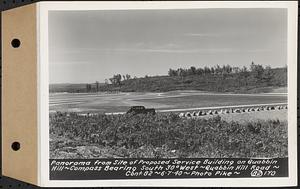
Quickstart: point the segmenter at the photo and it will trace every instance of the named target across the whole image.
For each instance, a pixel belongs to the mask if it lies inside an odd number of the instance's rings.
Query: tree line
[[[231,74],[248,73],[250,72],[255,73],[256,78],[262,78],[263,76],[267,77],[271,77],[271,72],[270,72],[272,68],[269,66],[263,67],[262,65],[252,62],[248,69],[245,65],[241,68],[228,65],[222,65],[224,66],[217,65],[212,67],[208,67],[206,66],[202,68],[197,68],[193,66],[187,69],[180,68],[176,69],[172,69],[170,68],[168,72],[168,76],[179,76],[183,77],[193,75],[201,75],[199,76],[206,75],[226,75]]]

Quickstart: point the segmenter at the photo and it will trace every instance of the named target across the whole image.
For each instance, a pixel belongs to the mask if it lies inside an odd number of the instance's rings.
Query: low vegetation
[[[233,121],[229,122],[222,120],[219,116],[207,119],[183,119],[172,113],[168,114],[145,115],[141,114],[134,116],[130,114],[118,115],[103,115],[81,116],[75,113],[68,114],[64,113],[56,113],[50,115],[50,154],[51,158],[114,158],[118,157],[129,158],[136,158],[141,157],[145,158],[190,157],[208,157],[212,158],[223,157],[221,158],[232,157],[238,158],[245,157],[287,157],[288,144],[287,135],[287,122],[278,120],[238,122]]]

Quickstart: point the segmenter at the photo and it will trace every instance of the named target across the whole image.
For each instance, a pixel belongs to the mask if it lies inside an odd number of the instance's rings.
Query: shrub
[[[64,145],[76,145],[81,142],[87,145],[95,145],[104,148],[121,148],[126,151],[127,157],[163,157],[222,157],[287,157],[287,122],[281,122],[278,120],[260,121],[256,121],[245,123],[223,121],[219,116],[208,119],[181,119],[177,115],[172,113],[166,114],[147,115],[141,114],[133,116],[129,114],[119,115],[104,115],[80,116],[74,113],[68,115],[59,113],[50,115],[50,136],[63,136],[68,140],[74,141]],[[62,146],[61,141],[59,145],[52,141],[51,145],[57,147]]]

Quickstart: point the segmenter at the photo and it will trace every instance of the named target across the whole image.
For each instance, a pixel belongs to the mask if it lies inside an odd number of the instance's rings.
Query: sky
[[[287,9],[259,9],[204,9],[160,10],[108,10],[86,11],[49,11],[49,63],[50,83],[91,83],[97,81],[102,82],[118,73],[122,75],[128,74],[139,77],[146,76],[167,75],[169,69],[188,68],[192,66],[199,67],[220,65],[249,66],[252,61],[257,64],[268,65],[272,67],[284,67],[287,63]]]

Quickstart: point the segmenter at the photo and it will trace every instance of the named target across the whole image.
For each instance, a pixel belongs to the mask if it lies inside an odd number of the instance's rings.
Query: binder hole
[[[11,42],[12,47],[17,48],[19,47],[21,43],[19,39],[13,39]]]
[[[18,142],[13,142],[11,146],[11,147],[14,151],[18,151],[20,148],[20,143]]]

